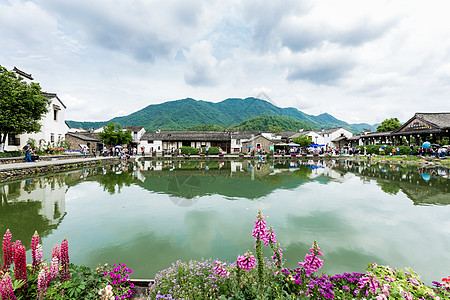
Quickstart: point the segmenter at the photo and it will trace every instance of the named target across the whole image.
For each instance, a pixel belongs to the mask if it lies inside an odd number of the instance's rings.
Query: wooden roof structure
[[[428,134],[446,132],[448,133],[450,128],[450,113],[416,113],[413,117],[406,122],[399,128],[393,131],[391,135],[403,135]]]
[[[26,73],[22,71],[15,67],[13,68],[13,72],[14,72],[19,75],[30,80],[34,80],[31,74]]]

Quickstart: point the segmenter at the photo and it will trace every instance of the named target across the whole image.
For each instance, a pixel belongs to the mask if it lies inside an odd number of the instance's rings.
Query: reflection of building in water
[[[381,164],[373,165],[355,162],[348,162],[339,167],[339,169],[351,172],[362,178],[362,180],[375,180],[384,192],[395,195],[401,190],[415,205],[428,204],[438,204],[449,205],[450,203],[448,180],[445,176],[439,176],[439,169],[441,174],[448,174],[447,170],[440,168],[434,168],[424,169],[413,167],[403,166],[395,164]]]
[[[40,178],[33,178],[25,180],[19,182],[7,183],[0,185],[0,193],[1,197],[6,204],[21,202],[35,201],[41,203],[38,213],[50,221],[50,225],[58,224],[65,211],[65,194],[68,188],[63,181],[59,181],[56,177],[44,177]]]

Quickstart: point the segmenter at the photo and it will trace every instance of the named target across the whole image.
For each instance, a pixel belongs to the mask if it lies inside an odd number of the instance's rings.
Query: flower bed
[[[298,268],[290,269],[283,267],[282,251],[280,244],[276,242],[274,229],[266,226],[265,219],[259,211],[252,235],[255,239],[255,255],[248,251],[243,255],[238,256],[236,262],[226,263],[217,260],[191,261],[187,263],[178,261],[169,268],[158,273],[155,278],[155,282],[149,289],[149,299],[378,299],[450,299],[450,278],[444,278],[442,283],[434,282],[433,287],[427,286],[421,282],[419,276],[410,269],[393,269],[388,266],[368,265],[366,273],[348,273],[332,275],[324,274],[317,274],[323,263],[322,258],[323,254],[315,240],[303,262],[299,262]],[[262,245],[271,247],[273,254],[271,259],[262,257]]]
[[[39,236],[37,232],[32,236],[31,243],[32,265],[26,265],[25,248],[19,240],[11,243],[12,235],[8,229],[3,238],[3,264],[0,270],[0,299],[5,300],[28,299],[123,299],[130,298],[133,294],[133,285],[130,281],[131,270],[127,268],[125,264],[115,264],[111,265],[105,264],[93,270],[87,267],[70,264],[69,259],[69,246],[65,238],[60,245],[54,246],[50,263],[43,263],[43,251],[39,241]]]
[[[154,282],[148,289],[148,299],[346,299],[375,299],[379,300],[396,299],[433,299],[437,300],[450,299],[450,276],[428,286],[421,282],[419,275],[409,268],[403,270],[369,263],[365,273],[348,273],[332,275],[318,273],[323,264],[323,253],[315,241],[296,269],[284,268],[283,250],[277,241],[274,229],[267,226],[263,214],[259,211],[252,234],[255,240],[255,254],[249,251],[237,257],[236,261],[232,263],[209,259],[201,261],[175,262],[170,268],[163,270],[156,275]],[[12,234],[7,230],[3,239],[3,263],[0,273],[0,300],[32,299],[129,299],[134,293],[130,277],[132,271],[124,264],[102,265],[94,270],[87,267],[69,264],[69,246],[66,239],[53,248],[50,264],[42,262],[42,248],[39,242],[39,236],[36,232],[31,239],[31,248],[32,264],[26,265],[25,247],[18,241],[12,243]],[[262,257],[262,247],[270,247],[273,253],[272,258]]]

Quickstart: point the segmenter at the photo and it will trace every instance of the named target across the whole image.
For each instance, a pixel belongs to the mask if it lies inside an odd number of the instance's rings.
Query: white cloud
[[[78,120],[103,120],[121,114],[131,113],[149,104],[189,97],[205,100],[217,101],[232,97],[256,96],[263,89],[275,103],[282,107],[293,106],[312,114],[327,112],[348,122],[377,122],[390,117],[406,120],[416,111],[448,111],[450,71],[450,41],[444,38],[450,34],[450,20],[447,15],[450,4],[443,0],[432,2],[395,0],[365,1],[352,0],[332,1],[285,0],[277,2],[265,0],[197,1],[151,1],[137,0],[114,2],[109,0],[87,1],[34,0],[0,0],[0,63],[8,68],[15,66],[32,74],[45,90],[64,95],[68,118]]]
[[[187,60],[187,65],[188,69],[185,74],[185,80],[187,84],[194,86],[207,86],[216,85],[218,78],[216,68],[217,62],[214,56],[211,54],[212,50],[210,43],[206,41],[201,41],[193,45],[190,50],[185,52],[185,56]]]

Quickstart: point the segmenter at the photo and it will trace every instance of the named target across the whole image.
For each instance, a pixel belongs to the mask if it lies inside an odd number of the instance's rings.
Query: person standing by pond
[[[86,146],[83,146],[82,150],[83,158],[86,158],[86,153],[87,151]]]
[[[23,149],[25,156],[25,162],[33,162],[32,158],[31,157],[31,147],[30,143],[27,143],[23,148]]]

